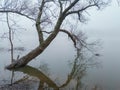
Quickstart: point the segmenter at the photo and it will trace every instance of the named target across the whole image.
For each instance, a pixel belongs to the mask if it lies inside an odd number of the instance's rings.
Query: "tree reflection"
[[[16,69],[16,71],[20,71],[31,76],[37,77],[40,81],[39,83],[39,87],[38,90],[46,90],[44,88],[47,86],[45,84],[49,85],[48,86],[53,88],[57,90],[58,86],[53,82],[55,81],[53,81],[47,76],[42,72],[39,70],[33,67],[27,65],[27,66],[24,67],[19,69]]]
[[[38,80],[39,78],[38,82],[39,84],[37,89],[39,90],[85,90],[87,89],[83,89],[84,84],[83,84],[81,79],[86,75],[87,68],[91,67],[92,66],[97,64],[98,63],[94,62],[93,61],[96,56],[96,55],[89,56],[89,59],[86,53],[82,50],[77,50],[77,56],[76,54],[75,58],[71,64],[72,66],[71,70],[67,77],[66,81],[64,82],[60,85],[58,85],[50,78],[48,73],[46,74],[43,73],[48,72],[49,72],[49,70],[47,66],[47,64],[45,64],[39,67],[39,69],[35,68],[31,66],[28,66],[28,65],[22,68],[16,69],[13,71],[17,72],[15,71],[23,72],[23,73],[28,76],[26,76],[14,82],[13,83],[13,87],[14,89],[14,84],[18,84],[18,88],[19,87],[19,83],[25,82],[25,80],[27,84],[29,84],[30,83],[28,79],[31,77],[29,76],[36,77],[37,77]],[[36,89],[32,89],[28,88],[28,89],[26,88],[25,90],[36,90]],[[73,83],[71,85],[72,80],[74,83],[74,85],[72,85]],[[28,87],[31,86],[29,85],[28,85]],[[44,69],[45,71],[45,72],[43,71]],[[34,87],[36,87],[35,85]],[[42,67],[43,66],[45,67]]]
[[[95,66],[99,64],[95,59],[96,55],[94,54],[91,56],[87,56],[85,52],[84,51],[84,54],[82,50],[77,50],[77,54],[72,64],[72,68],[70,74],[69,74],[67,79],[66,82],[61,85],[60,88],[64,88],[65,87],[73,80],[75,80],[76,84],[75,87],[74,85],[74,90],[80,90],[80,89],[85,90],[81,88],[83,88],[82,80],[81,80],[86,74],[87,68]],[[71,89],[69,90],[73,90],[73,88]]]
[[[95,61],[93,64],[93,58],[96,56],[94,55],[88,58],[85,57],[85,55],[82,50],[78,50],[77,53],[77,54],[74,60],[73,61],[71,71],[68,76],[66,81],[62,84],[61,85],[57,85],[52,79],[49,78],[51,77],[47,77],[50,75],[45,75],[44,72],[38,69],[31,66],[28,66],[28,65],[22,68],[16,69],[15,70],[15,71],[19,71],[24,73],[25,74],[29,75],[29,77],[24,78],[26,77],[24,77],[21,79],[14,82],[13,84],[17,84],[25,81],[26,79],[27,81],[30,76],[34,77],[37,77],[39,80],[38,90],[54,90],[52,89],[57,90],[62,90],[66,89],[68,90],[69,87],[69,90],[81,90],[79,89],[83,88],[82,80],[81,79],[85,76],[87,68],[89,68],[91,66],[96,65]],[[70,83],[74,80],[75,83],[74,88],[73,86],[72,88]],[[47,64],[43,64],[45,65],[41,65],[44,66],[43,69],[44,70],[44,67],[47,72],[48,71],[50,70],[46,70],[45,66],[46,68]],[[39,67],[42,68],[41,66]]]

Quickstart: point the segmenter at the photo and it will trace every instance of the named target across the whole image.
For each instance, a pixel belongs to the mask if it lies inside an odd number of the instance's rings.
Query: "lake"
[[[83,25],[78,26],[78,28],[83,29],[83,30],[86,34],[87,35],[90,42],[100,39],[101,45],[96,50],[95,54],[97,53],[101,55],[96,56],[92,54],[89,53],[91,52],[84,52],[77,54],[76,55],[76,51],[73,46],[72,42],[68,37],[63,34],[60,34],[50,45],[43,53],[32,61],[26,66],[22,68],[11,71],[4,69],[5,66],[11,63],[10,56],[10,44],[8,40],[9,39],[0,39],[0,90],[60,90],[113,90],[120,90],[120,59],[120,48],[119,50],[120,44],[120,33],[119,29],[120,27],[119,23],[120,23],[119,17],[120,15],[120,11],[117,5],[114,3],[109,7],[101,12],[97,12],[93,10],[90,13],[91,17],[90,23]],[[16,59],[18,55],[22,56],[26,54],[33,49],[38,45],[38,41],[37,34],[34,30],[31,30],[31,26],[34,24],[29,24],[29,21],[25,20],[27,21],[22,21],[23,23],[21,24],[28,23],[25,25],[23,25],[23,29],[25,27],[28,29],[23,31],[19,30],[17,32],[16,37],[14,40],[14,58]],[[6,30],[5,25],[3,29],[4,30]],[[0,35],[2,35],[2,31],[1,29]]]
[[[43,90],[53,89],[58,90],[58,89],[63,90],[80,90],[78,89],[85,90],[119,90],[119,86],[120,78],[119,79],[120,74],[119,65],[120,61],[119,60],[120,56],[119,54],[120,52],[118,48],[119,48],[119,41],[118,37],[111,38],[107,37],[105,38],[101,38],[102,42],[102,48],[101,48],[96,51],[100,53],[100,57],[95,56],[93,57],[88,55],[85,51],[82,55],[78,56],[77,57],[76,52],[71,41],[69,40],[67,36],[63,36],[61,33],[52,43],[43,53],[28,64],[28,66],[19,69],[14,71],[14,77],[12,73],[12,71],[5,70],[4,67],[10,63],[11,63],[10,59],[9,42],[6,41],[8,40],[1,40],[0,51],[0,57],[1,61],[0,70],[0,89],[3,90],[14,90],[12,89],[19,90],[42,90],[42,88],[44,88]],[[35,37],[31,38],[31,36],[25,36],[27,35],[23,36],[24,40],[19,42],[15,43],[15,47],[14,52],[15,52],[14,57],[17,58],[17,55],[21,55],[20,56],[24,55],[38,45],[38,44]],[[97,66],[87,67],[87,65],[84,65],[84,61],[89,60],[90,57],[90,59],[93,64],[92,60],[99,63]],[[11,84],[12,75],[13,76],[13,80],[12,79],[13,84],[11,87],[10,83]],[[76,60],[77,64],[75,66],[75,62]],[[89,61],[88,64],[90,64]],[[8,89],[5,88],[10,88]]]

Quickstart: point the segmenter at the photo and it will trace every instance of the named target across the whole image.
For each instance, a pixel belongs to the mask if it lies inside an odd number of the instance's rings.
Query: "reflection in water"
[[[33,67],[29,66],[25,66],[25,67],[18,69],[16,69],[16,71],[20,71],[31,76],[37,77],[40,81],[39,84],[39,89],[37,90],[42,90],[40,89],[45,88],[44,83],[47,83],[45,84],[50,85],[48,86],[56,89],[58,89],[58,87],[52,80],[39,70]]]
[[[14,47],[13,50],[16,51],[25,51],[25,48],[23,47]],[[9,52],[11,49],[8,49]]]
[[[22,52],[27,50],[23,47],[14,47],[13,50],[16,51],[22,51]],[[7,51],[11,51],[11,49],[0,47],[0,52]]]
[[[14,74],[14,70],[12,70],[11,82],[11,86],[13,84]]]
[[[42,72],[44,71],[40,71],[40,70],[28,65],[22,68],[17,69],[13,70],[16,72],[20,71],[18,72],[22,72],[26,75],[24,77],[20,79],[13,82],[12,85],[13,86],[7,85],[7,88],[9,88],[9,89],[3,89],[6,88],[6,86],[0,87],[1,90],[96,90],[98,89],[86,89],[86,88],[82,82],[82,78],[84,77],[86,73],[86,69],[91,66],[95,65],[97,64],[92,62],[93,58],[95,55],[91,56],[93,57],[88,58],[87,59],[86,54],[82,53],[82,51],[77,51],[77,54],[74,60],[73,59],[73,63],[71,63],[72,67],[70,72],[67,77],[66,81],[62,83],[59,85],[55,83],[56,82],[52,80],[49,76],[49,74],[47,74],[47,75]],[[47,67],[47,64],[40,66],[40,68],[45,68],[46,65]],[[50,70],[47,70],[48,68],[42,70],[48,71]],[[37,81],[37,83],[40,83],[36,85],[35,85]],[[11,89],[8,87],[12,87],[12,89]],[[11,80],[13,79],[14,75],[13,76]],[[35,78],[36,76],[37,80]],[[34,87],[31,87],[32,86]],[[17,89],[16,88],[17,86]]]

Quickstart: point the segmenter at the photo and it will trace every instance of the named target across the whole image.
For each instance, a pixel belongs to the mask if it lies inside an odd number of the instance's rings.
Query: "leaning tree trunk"
[[[35,48],[35,49],[31,51],[26,55],[15,61],[9,65],[4,68],[8,69],[12,69],[22,67],[24,66],[29,62],[39,55],[45,50],[52,40],[52,38],[48,43],[46,40],[46,42]]]
[[[42,44],[37,47],[26,55],[15,61],[9,65],[4,68],[8,69],[12,69],[22,67],[24,66],[29,62],[42,53],[47,47],[48,45],[49,47],[49,45],[53,40],[55,38],[59,31],[60,26],[62,22],[61,20],[64,20],[63,19],[63,16],[62,19],[60,18],[59,18],[57,23],[55,27],[53,32],[51,34],[46,40],[42,42]]]
[[[43,42],[40,46],[36,47],[35,49],[31,51],[26,55],[15,61],[9,65],[4,68],[8,69],[12,69],[22,67],[24,66],[29,62],[39,55],[44,51],[54,38],[55,38],[58,32],[56,32],[56,34],[54,33],[49,36],[47,40]]]
[[[15,61],[9,65],[4,68],[8,69],[12,69],[24,66],[30,61],[36,57],[41,53],[43,52],[42,48],[39,46],[33,50],[26,55],[19,59]]]

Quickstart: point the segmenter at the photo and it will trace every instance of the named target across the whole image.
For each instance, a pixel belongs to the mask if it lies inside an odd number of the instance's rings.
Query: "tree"
[[[96,7],[98,10],[107,6],[109,2],[109,0],[35,0],[30,2],[30,0],[1,0],[0,3],[0,13],[7,13],[7,15],[17,14],[21,16],[25,17],[33,21],[35,26],[36,26],[36,31],[38,34],[39,42],[39,46],[35,48],[35,49],[31,51],[26,55],[20,58],[12,63],[5,68],[10,69],[21,67],[24,66],[29,62],[42,53],[50,44],[53,40],[58,34],[60,32],[62,32],[68,35],[73,42],[76,49],[80,49],[82,45],[86,47],[86,42],[84,41],[83,34],[81,33],[71,32],[71,27],[69,26],[74,24],[75,21],[80,21],[80,23],[82,23],[86,21],[85,15],[87,12],[87,10],[93,7]],[[69,22],[70,22],[70,25],[68,25],[65,24]],[[47,33],[47,37],[43,36]],[[8,16],[7,18],[9,19]]]

